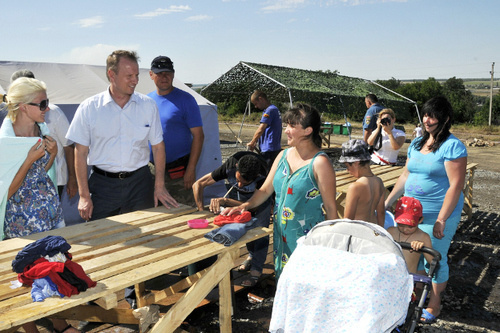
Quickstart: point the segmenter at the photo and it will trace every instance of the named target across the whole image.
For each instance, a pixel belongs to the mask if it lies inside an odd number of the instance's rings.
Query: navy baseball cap
[[[152,61],[151,66],[151,71],[156,74],[160,73],[161,72],[175,72],[173,65],[173,63],[169,57],[163,56],[158,56]]]

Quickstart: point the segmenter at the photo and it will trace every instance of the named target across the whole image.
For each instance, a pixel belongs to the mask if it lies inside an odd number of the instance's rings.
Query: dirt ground
[[[438,320],[433,325],[419,325],[416,332],[500,332],[500,259],[499,255],[500,243],[500,164],[498,163],[500,154],[500,143],[492,147],[468,147],[468,162],[479,163],[474,177],[473,216],[469,222],[464,214],[449,251],[450,279],[443,298],[443,308]],[[262,283],[249,291],[265,299],[261,304],[251,304],[247,298],[247,292],[235,295],[235,306],[233,320],[233,332],[267,332],[271,315],[275,286],[271,283]],[[216,304],[197,310],[187,318],[185,329],[191,332],[218,332],[218,312]],[[231,131],[226,123],[220,123],[221,140],[228,142],[235,142],[241,124],[231,124]],[[257,126],[245,125],[241,132],[241,138],[244,144],[250,140]],[[223,152],[226,157],[235,151],[245,149],[243,145],[225,145]],[[346,141],[349,137],[341,135],[332,135],[331,142],[337,146]],[[469,134],[453,133],[463,141],[473,138]],[[353,138],[361,136],[361,129],[353,128]],[[405,155],[407,144],[405,144],[401,156]],[[480,132],[477,136],[488,141]]]

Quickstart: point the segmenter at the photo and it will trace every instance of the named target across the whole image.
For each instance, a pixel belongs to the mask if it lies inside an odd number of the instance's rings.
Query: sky
[[[174,63],[177,78],[187,83],[206,84],[214,81],[241,61],[311,70],[336,71],[343,75],[373,80],[395,78],[399,80],[437,78],[489,78],[493,62],[497,63],[497,70],[500,74],[500,34],[498,28],[500,1],[496,0],[181,0],[170,1],[150,0],[99,0],[72,1],[68,0],[2,1],[0,8],[2,15],[2,45],[0,49],[0,60],[11,61],[49,62],[104,65],[106,57],[114,50],[121,49],[138,51],[140,68],[149,68],[152,59],[159,55],[169,56]]]

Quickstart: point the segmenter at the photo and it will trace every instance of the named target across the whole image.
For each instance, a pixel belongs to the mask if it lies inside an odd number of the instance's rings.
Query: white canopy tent
[[[0,92],[3,94],[7,92],[12,73],[21,69],[29,69],[34,73],[36,78],[46,83],[48,95],[51,102],[59,106],[64,111],[70,123],[79,104],[87,98],[103,91],[108,87],[109,83],[107,79],[105,66],[53,63],[30,62],[0,61]],[[196,174],[198,178],[220,166],[222,161],[219,138],[219,132],[217,106],[206,99],[176,78],[174,78],[174,86],[190,93],[196,100],[200,108],[203,124],[205,139],[200,159],[196,170]],[[141,68],[139,82],[135,91],[145,94],[155,90],[155,86],[149,75],[149,69]],[[221,196],[226,192],[222,182],[216,186],[211,186],[205,190],[205,203],[212,197]],[[167,142],[164,144],[176,144]]]

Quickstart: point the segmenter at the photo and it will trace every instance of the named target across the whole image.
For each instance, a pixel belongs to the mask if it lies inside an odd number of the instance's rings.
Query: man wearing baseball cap
[[[403,250],[403,252],[408,269],[410,273],[416,273],[421,254],[420,252],[414,252],[419,250],[424,246],[432,248],[432,243],[429,235],[418,228],[418,225],[423,221],[422,210],[422,206],[419,200],[415,198],[403,196],[399,200],[396,205],[395,212],[395,222],[397,223],[397,227],[391,227],[387,230],[396,242],[406,242],[411,244],[413,251]],[[429,262],[431,262],[433,258],[430,254],[424,254]]]
[[[156,90],[147,95],[156,101],[158,107],[163,133],[166,155],[165,178],[166,187],[171,195],[175,197],[178,202],[195,207],[192,186],[196,179],[196,168],[201,152],[204,140],[201,115],[197,102],[189,93],[173,86],[175,72],[171,58],[164,56],[157,56],[151,63],[150,76],[156,86]],[[151,160],[154,164],[153,158],[151,154]]]

